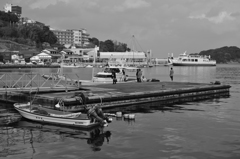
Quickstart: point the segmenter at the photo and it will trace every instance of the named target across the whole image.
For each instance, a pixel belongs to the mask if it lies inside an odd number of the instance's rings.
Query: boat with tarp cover
[[[100,125],[101,124],[94,119],[90,118],[89,118],[87,114],[84,114],[80,112],[74,113],[56,110],[40,107],[37,105],[33,105],[29,102],[27,103],[16,103],[14,104],[14,108],[25,118],[34,121],[44,123],[49,123],[53,124],[69,126],[85,128],[89,128]]]

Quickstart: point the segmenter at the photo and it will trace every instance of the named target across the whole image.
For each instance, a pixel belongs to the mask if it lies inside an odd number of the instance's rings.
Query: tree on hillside
[[[93,37],[94,38],[89,38],[89,42],[95,45],[95,46],[99,46],[99,40],[97,38]]]
[[[40,32],[40,36],[39,34],[40,38],[40,42],[42,42],[40,43],[47,42],[51,45],[56,43],[57,42],[57,38],[54,34],[49,28],[48,26],[44,26],[42,30]]]
[[[16,29],[15,28],[5,27],[1,27],[0,30],[0,36],[3,37],[18,37],[18,34]]]
[[[107,40],[103,42],[104,41],[99,41],[97,38],[93,37],[94,38],[89,38],[90,45],[89,43],[88,47],[92,47],[99,46],[99,51],[102,52],[123,52],[130,51],[130,50],[127,45],[128,44],[118,42],[116,41],[111,40]]]
[[[48,26],[45,26],[42,28],[38,26],[37,26],[22,25],[18,27],[18,32],[20,36],[26,38],[26,39],[30,39],[35,42],[38,48],[42,48],[42,43],[46,42],[50,44],[51,45],[56,43],[57,42],[57,38],[54,34],[49,28]]]
[[[221,63],[236,62],[240,62],[240,50],[239,48],[235,46],[229,46],[231,47],[224,46],[226,47],[216,48],[218,49],[213,49],[202,51],[198,54],[203,55],[210,55],[212,59],[214,59],[218,62],[216,63]]]
[[[112,40],[106,40],[104,43],[105,47],[107,47],[108,52],[114,52],[114,44]]]
[[[105,44],[104,42],[100,41],[100,47],[99,51],[102,52],[109,52],[108,48]]]
[[[128,51],[129,47],[128,49],[127,44],[121,43],[115,43],[114,46],[114,50],[117,52],[124,52]]]
[[[7,13],[3,11],[0,11],[0,20],[2,20],[9,23],[10,24],[15,23],[19,21],[19,17],[18,19],[17,15],[14,14],[9,12]]]

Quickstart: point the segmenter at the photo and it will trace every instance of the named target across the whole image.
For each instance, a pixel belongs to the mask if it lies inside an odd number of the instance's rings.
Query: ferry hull
[[[175,63],[171,64],[174,66],[216,66],[216,63]]]

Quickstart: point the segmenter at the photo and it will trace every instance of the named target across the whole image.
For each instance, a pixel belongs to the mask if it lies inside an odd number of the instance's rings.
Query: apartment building
[[[64,45],[69,44],[75,46],[81,46],[83,47],[87,45],[88,43],[89,45],[89,39],[88,41],[89,35],[85,29],[79,29],[81,30],[76,29],[66,30],[57,30],[51,29],[51,30],[55,35],[58,39],[59,44],[63,44]]]
[[[63,45],[68,44],[73,45],[74,43],[74,33],[70,30],[52,30],[52,29],[50,30],[54,33],[58,40],[58,43]]]

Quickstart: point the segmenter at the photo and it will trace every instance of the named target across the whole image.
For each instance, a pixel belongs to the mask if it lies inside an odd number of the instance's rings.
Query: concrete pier
[[[78,89],[69,89],[66,93],[66,89],[55,91],[45,91],[41,93],[36,93],[31,95],[25,92],[2,92],[0,95],[0,99],[4,102],[28,102],[32,97],[33,102],[42,105],[43,107],[52,108],[54,109],[57,103],[62,100],[64,104],[64,110],[69,111],[78,111],[83,109],[83,105],[100,105],[104,109],[135,104],[153,102],[159,102],[162,104],[171,104],[215,98],[217,98],[230,95],[229,89],[230,91],[231,86],[227,85],[222,85],[218,83],[215,84],[211,83],[199,83],[177,82],[145,82],[139,83],[134,82],[130,83],[105,84],[93,85],[83,85]]]

